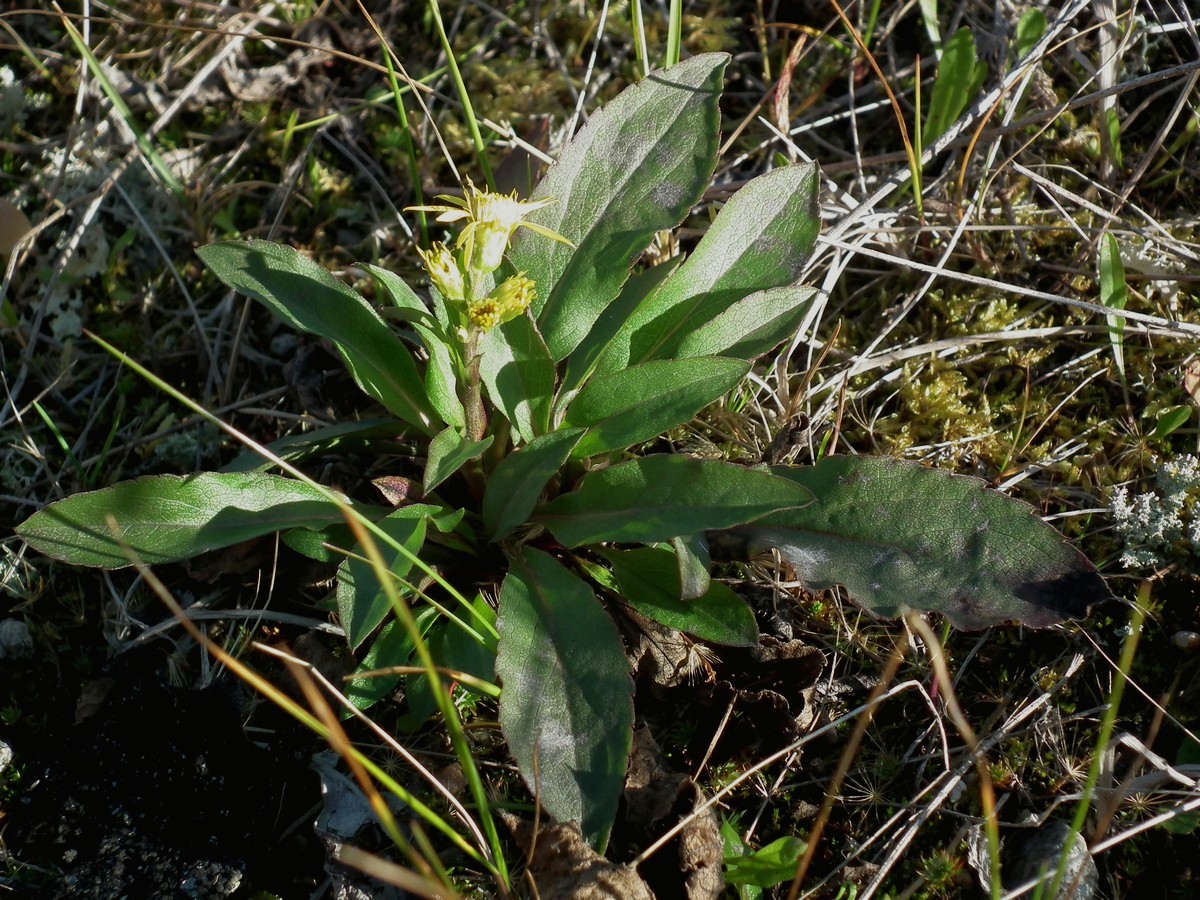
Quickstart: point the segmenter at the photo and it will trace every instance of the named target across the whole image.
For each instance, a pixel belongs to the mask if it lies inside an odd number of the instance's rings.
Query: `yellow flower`
[[[515,191],[507,195],[477,189],[468,177],[465,182],[463,199],[441,194],[436,199],[444,201],[445,205],[415,206],[407,209],[417,211],[438,212],[437,222],[467,221],[456,242],[456,248],[465,248],[465,259],[468,267],[474,274],[487,274],[499,267],[510,239],[518,227],[525,227],[544,236],[573,247],[569,240],[544,226],[524,221],[524,217],[555,202],[551,197],[530,201],[518,200]]]
[[[464,276],[454,255],[443,243],[435,242],[429,251],[418,250],[433,284],[445,300],[460,302],[465,299],[466,291]]]
[[[485,331],[509,321],[521,314],[528,308],[536,297],[535,283],[523,274],[518,274],[507,279],[485,298],[468,304],[468,316],[475,325]]]

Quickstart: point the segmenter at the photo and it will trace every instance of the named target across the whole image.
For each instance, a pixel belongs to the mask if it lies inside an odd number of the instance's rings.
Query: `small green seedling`
[[[717,163],[720,95],[726,54],[704,54],[651,74],[591,118],[526,201],[465,185],[464,197],[426,206],[458,234],[423,253],[433,287],[428,302],[386,268],[365,265],[386,303],[382,310],[296,250],[263,241],[222,243],[200,248],[201,259],[225,284],[264,305],[286,324],[329,341],[384,417],[320,430],[276,444],[222,472],[147,477],[64,499],[32,515],[17,531],[31,546],[61,561],[106,568],[169,562],[277,531],[297,551],[340,563],[336,600],[346,638],[366,669],[408,663],[415,648],[427,646],[436,662],[500,697],[500,725],[531,793],[556,820],[579,822],[592,845],[603,846],[616,814],[631,744],[634,686],[617,618],[626,607],[711,643],[746,646],[758,640],[754,614],[733,590],[711,577],[712,556],[736,561],[774,548],[814,590],[838,584],[877,616],[933,609],[965,629],[1014,620],[1039,628],[1085,614],[1090,604],[1111,596],[1093,566],[1027,506],[967,479],[896,459],[832,455],[809,467],[749,465],[661,452],[634,452],[738,388],[758,358],[793,337],[818,297],[799,281],[818,235],[818,174],[814,165],[783,167],[756,177],[729,199],[689,257],[637,271],[637,261],[658,232],[675,228],[701,200]],[[296,465],[356,437],[397,449],[376,464],[395,505],[352,503],[304,477]],[[381,545],[386,584],[375,551],[346,527],[347,507]],[[383,692],[363,687],[357,699],[366,706]]]

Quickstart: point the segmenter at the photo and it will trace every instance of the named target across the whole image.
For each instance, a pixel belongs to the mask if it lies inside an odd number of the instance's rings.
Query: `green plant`
[[[633,684],[615,617],[623,606],[709,642],[749,646],[758,638],[753,613],[730,588],[711,578],[711,556],[734,560],[775,548],[814,589],[839,584],[876,615],[934,609],[966,629],[1010,619],[1041,627],[1082,614],[1109,593],[1093,566],[1025,505],[989,490],[980,482],[897,460],[831,456],[810,467],[752,466],[664,453],[630,454],[734,390],[760,356],[792,336],[818,296],[798,283],[818,234],[816,167],[784,167],[753,179],[727,202],[691,255],[630,274],[654,234],[675,227],[700,199],[716,164],[723,54],[705,54],[652,74],[591,118],[526,202],[467,186],[464,199],[423,207],[463,226],[453,247],[438,244],[422,254],[434,283],[429,306],[400,278],[378,266],[365,266],[390,304],[382,314],[346,284],[292,249],[261,241],[209,245],[199,256],[224,283],[268,307],[281,321],[332,342],[358,385],[392,418],[341,425],[263,447],[243,437],[253,452],[220,472],[148,477],[63,499],[34,514],[17,529],[28,544],[61,561],[109,568],[170,562],[276,531],[301,554],[339,562],[336,601],[348,641],[369,669],[420,662],[429,693],[463,755],[464,741],[439,671],[500,699],[500,724],[524,779],[545,810],[559,820],[578,820],[591,843],[603,846],[616,813],[633,731]],[[353,438],[401,440],[381,484],[393,491],[394,508],[351,501],[310,479],[297,466]],[[383,678],[356,682],[356,701],[365,707],[390,688]],[[476,777],[471,788],[487,831],[486,796]],[[410,712],[420,682],[409,676]]]

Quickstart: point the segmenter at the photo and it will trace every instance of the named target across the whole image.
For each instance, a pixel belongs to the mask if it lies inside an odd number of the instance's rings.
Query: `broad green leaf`
[[[725,857],[725,879],[728,884],[752,886],[765,889],[791,880],[795,873],[801,856],[806,848],[805,843],[796,837],[785,836],[747,855]]]
[[[356,669],[355,676],[346,682],[345,694],[358,709],[366,709],[385,697],[398,685],[402,676],[398,673],[368,677],[364,677],[363,673],[394,667],[413,665],[414,647],[410,634],[398,620],[394,619],[385,624]],[[428,605],[414,612],[418,629],[424,635],[438,618],[438,611]]]
[[[550,409],[555,379],[555,365],[535,324],[528,316],[519,316],[504,325],[481,334],[479,344],[481,378],[493,403],[508,419],[517,435],[526,443],[549,430]]]
[[[713,581],[703,595],[693,600],[681,600],[679,572],[671,551],[654,548],[642,548],[631,550],[604,550],[601,554],[611,565],[622,597],[641,614],[665,625],[714,643],[735,646],[754,646],[758,638],[758,630],[754,615],[744,600],[726,585]]]
[[[494,681],[494,676],[497,645],[496,640],[487,640],[482,644],[462,629],[448,624],[441,641],[437,657],[445,667],[471,675],[483,681]],[[491,623],[495,623],[495,612],[487,601],[481,596],[477,596],[472,603],[476,615]],[[490,637],[486,631],[479,629],[485,638]],[[464,610],[462,617],[467,618],[469,614]],[[463,686],[469,690],[473,689],[464,682]]]
[[[495,674],[501,679],[500,724],[524,779],[545,810],[560,822],[577,821],[591,845],[602,848],[610,831],[621,793],[632,739],[633,686],[622,640],[616,627],[588,586],[548,554],[528,548],[522,558],[515,559],[500,592],[498,619],[500,638]]]
[[[1039,519],[1029,505],[988,489],[981,480],[930,469],[913,462],[887,458],[831,456],[810,467],[775,467],[770,471],[810,490],[817,501],[708,538],[715,555],[738,555],[776,548],[810,587],[820,589],[842,584],[856,602],[878,616],[896,616],[908,609],[942,612],[959,628],[976,629],[1012,620],[1033,627],[1047,627],[1065,619],[1085,616],[1089,607],[1112,596],[1092,564],[1054,529]]]
[[[346,558],[338,568],[336,598],[341,623],[351,649],[356,649],[383,621],[391,607],[373,567],[364,559]],[[377,524],[394,540],[414,554],[418,552],[425,539],[427,507],[422,505],[399,508]],[[402,579],[411,569],[412,563],[409,557],[386,544],[378,543],[378,549],[389,572]],[[356,555],[365,556],[360,548],[356,547]]]
[[[298,528],[284,532],[281,537],[284,544],[302,554],[319,562],[341,562],[346,558],[345,549],[353,547],[356,540],[350,527],[342,520],[318,530]],[[448,509],[437,505],[411,503],[405,507],[412,515],[420,511],[439,532],[448,533],[455,529],[466,513],[463,509]],[[356,504],[356,511],[366,514],[374,521],[381,519],[394,512],[394,507],[372,507]]]
[[[425,374],[425,389],[431,405],[445,423],[461,429],[465,426],[465,413],[457,392],[457,367],[445,325],[434,316],[406,282],[394,273],[377,266],[364,264],[364,268],[370,272],[391,299],[396,309],[403,311],[406,319],[417,333],[429,356]]]
[[[355,380],[363,390],[397,416],[430,436],[434,433],[433,414],[411,353],[368,303],[329,272],[291,248],[265,241],[214,243],[196,250],[203,261],[227,286],[262,303],[286,324],[303,331],[318,334],[334,343]]]
[[[170,563],[275,532],[298,527],[318,529],[343,519],[338,507],[317,490],[292,479],[260,473],[203,473],[186,476],[163,475],[140,478],[95,491],[76,494],[46,506],[15,529],[18,535],[38,551],[53,558],[78,565],[118,569],[132,565],[105,523],[109,513],[116,519],[123,539],[141,561],[150,564]]]
[[[493,541],[506,537],[517,527],[527,521],[547,484],[567,460],[572,449],[583,433],[582,429],[560,429],[539,437],[522,447],[508,454],[496,467],[489,478],[483,501],[483,514],[485,530]]]
[[[587,432],[575,447],[572,456],[580,458],[623,448],[654,438],[666,431],[689,421],[703,408],[726,394],[742,380],[750,369],[748,361],[716,357],[698,357],[687,359],[652,361],[617,372],[592,378],[570,403],[565,418],[566,426],[587,428]]]
[[[557,405],[561,409],[592,373],[606,347],[623,325],[651,293],[657,290],[666,278],[672,274],[685,259],[681,256],[676,256],[634,275],[626,282],[619,295],[605,310],[583,341],[569,356]],[[718,353],[696,353],[688,355],[722,355]]]
[[[327,526],[319,531],[300,528],[281,533],[281,540],[286,546],[307,557],[319,562],[340,562],[345,558],[344,554],[333,548],[344,548],[353,546],[354,542],[353,531],[343,522],[339,522]]]
[[[977,61],[974,37],[969,28],[963,26],[945,43],[931,93],[927,118],[922,133],[922,142],[927,145],[942,135],[959,116],[976,95],[987,72],[987,64]]]
[[[755,178],[732,196],[722,209],[693,253],[621,328],[600,361],[598,372],[613,372],[647,360],[675,357],[687,336],[716,318],[748,294],[796,283],[813,248],[819,228],[817,210],[818,180],[816,167],[812,164],[785,167]]]
[[[676,355],[680,357],[707,356],[724,356],[750,360],[770,351],[783,342],[793,337],[817,296],[816,288],[791,285],[757,292],[743,298],[683,338]]]
[[[672,538],[670,542],[675,556],[681,588],[680,600],[691,600],[701,597],[708,591],[711,583],[711,560],[706,541],[703,535],[687,535]]]
[[[432,439],[428,447],[426,466],[423,483],[424,490],[427,494],[432,491],[447,478],[456,472],[468,461],[479,458],[492,442],[494,437],[490,435],[479,441],[467,441],[453,426],[449,426]]]
[[[389,441],[404,432],[404,426],[394,420],[370,419],[324,427],[303,433],[291,435],[265,445],[277,456],[288,462],[297,463],[311,457],[353,448],[360,449],[374,441]],[[227,473],[259,471],[274,467],[274,463],[252,450],[245,450],[220,470]]]
[[[558,540],[569,547],[603,541],[626,542],[654,542],[750,522],[768,514],[808,503],[813,495],[805,488],[763,470],[750,469],[720,460],[702,460],[680,455],[651,455],[592,472],[585,477],[577,490],[559,497],[536,512],[534,519],[548,527]]]
[[[644,80],[624,91],[593,116],[564,149],[530,199],[553,198],[556,203],[532,213],[527,220],[556,231],[576,244],[576,250],[521,228],[508,254],[514,266],[536,282],[539,296],[534,309],[553,358],[560,361],[581,343],[608,304],[617,296],[633,264],[657,232],[675,227],[701,198],[715,168],[719,131],[718,101],[728,54],[710,52],[648,75]]]
[[[1111,309],[1124,310],[1127,300],[1127,289],[1125,273],[1116,236],[1109,233],[1103,236],[1099,250],[1099,267],[1100,297],[1102,305]],[[1110,342],[1117,370],[1123,382],[1125,377],[1125,370],[1123,350],[1123,337],[1125,321],[1124,317],[1106,314]]]

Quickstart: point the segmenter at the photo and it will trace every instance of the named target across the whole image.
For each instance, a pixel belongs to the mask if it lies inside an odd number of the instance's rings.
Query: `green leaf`
[[[360,449],[375,441],[385,441],[393,439],[405,431],[403,424],[390,419],[370,419],[318,428],[312,431],[291,435],[270,443],[265,446],[283,460],[294,464],[315,456],[351,449]],[[252,450],[245,450],[220,470],[227,473],[261,471],[272,467],[276,464]]]
[[[456,472],[468,461],[479,458],[492,442],[494,437],[490,435],[479,441],[467,441],[453,426],[449,426],[432,439],[428,447],[423,487],[426,494],[432,491],[447,478]]]
[[[650,294],[657,290],[668,276],[672,274],[685,259],[681,256],[675,256],[633,276],[628,280],[617,298],[608,306],[580,345],[569,355],[560,393],[559,407],[589,378],[598,363],[605,348],[624,324]],[[691,355],[721,355],[696,353]]]
[[[527,521],[547,484],[567,460],[572,449],[583,433],[583,429],[561,429],[541,436],[506,456],[491,473],[483,500],[483,514],[485,530],[493,541],[506,537],[517,527]]]
[[[390,271],[374,265],[364,263],[363,267],[373,275],[380,286],[391,299],[396,309],[403,311],[405,318],[417,333],[429,356],[425,376],[425,389],[431,405],[445,423],[461,429],[465,427],[465,413],[457,391],[457,374],[458,368],[450,339],[443,324],[429,310],[407,283]]]
[[[579,488],[543,506],[533,519],[547,526],[559,541],[570,547],[601,541],[628,542],[653,542],[746,523],[782,509],[803,505],[811,500],[811,492],[787,479],[719,460],[701,460],[686,456],[650,455],[590,473],[583,480]]]
[[[203,261],[227,286],[262,303],[292,328],[320,335],[334,343],[357,384],[395,415],[429,435],[434,434],[433,413],[410,352],[369,304],[333,275],[292,248],[265,241],[214,243],[196,250]]]
[[[413,665],[414,645],[408,632],[398,620],[393,619],[384,626],[356,669],[355,676],[347,681],[345,691],[348,698],[358,709],[366,709],[383,699],[398,685],[402,677],[399,673],[367,677],[363,677],[363,673],[392,667]],[[426,606],[415,612],[416,625],[423,636],[440,615],[434,607]]]
[[[922,142],[927,146],[940,137],[961,114],[969,102],[974,99],[987,71],[986,64],[977,61],[974,37],[969,28],[963,26],[945,43],[930,98],[928,113],[922,135]]]
[[[1102,305],[1111,309],[1124,310],[1127,300],[1127,288],[1124,267],[1121,259],[1119,245],[1114,235],[1106,233],[1102,239],[1099,251],[1099,265],[1100,297]],[[1123,350],[1123,337],[1125,321],[1123,317],[1107,314],[1106,318],[1108,326],[1109,338],[1113,351],[1115,364],[1122,380],[1126,377]]]
[[[653,438],[672,428],[690,421],[705,406],[725,395],[743,379],[751,365],[741,360],[712,357],[697,357],[689,359],[653,361],[606,375],[593,377],[569,405],[564,419],[567,426],[587,428],[587,432],[575,447],[572,456],[581,458],[627,447]]]
[[[1167,407],[1159,413],[1154,430],[1150,436],[1154,438],[1165,438],[1177,430],[1189,421],[1192,416],[1192,407],[1184,405]]]
[[[714,221],[690,258],[652,295],[622,327],[600,361],[598,372],[613,372],[647,360],[675,357],[687,336],[706,325],[750,294],[795,283],[812,251],[819,228],[817,211],[818,177],[816,166],[809,164],[782,168],[755,178],[731,197]]]
[[[703,535],[688,535],[672,538],[670,541],[676,560],[681,589],[679,598],[686,601],[702,597],[709,589],[711,582],[711,560],[706,541]]]
[[[653,73],[606,104],[571,140],[530,199],[554,198],[557,202],[528,216],[528,220],[557,232],[576,244],[576,250],[521,228],[508,254],[514,266],[536,282],[539,296],[534,309],[554,360],[561,360],[580,344],[628,277],[631,266],[658,231],[674,228],[700,199],[709,182],[716,160],[719,132],[718,101],[728,54],[708,53]]]
[[[748,855],[725,857],[725,878],[727,883],[737,885],[748,885],[761,888],[769,888],[793,878],[800,858],[806,847],[804,842],[792,836],[785,836]]]
[[[56,502],[34,514],[16,528],[17,535],[46,556],[79,565],[118,569],[132,564],[106,526],[107,514],[115,517],[125,542],[143,563],[158,564],[177,561],[278,531],[299,527],[317,529],[342,520],[340,509],[319,491],[293,479],[258,473],[204,473],[185,476],[162,475],[140,478],[95,491],[76,494]]]
[[[754,647],[758,638],[758,630],[753,613],[742,598],[726,585],[713,580],[703,595],[693,600],[681,600],[679,572],[671,551],[655,548],[642,548],[631,550],[605,550],[600,553],[611,565],[622,597],[641,614],[665,625],[707,641],[732,646]]]
[[[833,455],[810,467],[774,467],[771,471],[811,490],[817,501],[724,533],[707,535],[715,555],[738,557],[769,548],[777,549],[812,589],[843,585],[854,600],[878,616],[896,616],[908,609],[942,612],[959,628],[976,629],[1012,620],[1034,627],[1047,627],[1065,619],[1086,616],[1089,606],[1113,596],[1091,563],[1050,526],[1040,520],[1029,505],[988,489],[980,479],[955,475],[898,459]]]
[[[1016,58],[1020,60],[1029,54],[1044,34],[1047,26],[1047,21],[1045,13],[1037,7],[1032,7],[1020,16],[1015,31]]]
[[[356,649],[383,621],[391,607],[388,597],[384,592],[374,569],[366,559],[346,558],[338,568],[336,598],[340,619],[351,649]],[[417,554],[424,541],[429,507],[422,504],[398,509],[377,524],[394,540],[409,550],[411,554]],[[413,566],[410,558],[387,544],[379,543],[378,549],[389,571],[399,578],[404,578]],[[355,551],[358,556],[364,556],[362,549],[356,546]]]
[[[500,592],[498,624],[500,639],[495,671],[502,681],[500,724],[524,779],[545,810],[560,822],[577,821],[592,847],[602,848],[610,831],[621,793],[632,739],[633,710],[632,681],[621,638],[615,626],[588,586],[549,555],[529,548],[523,558],[515,559]]]
[[[471,675],[483,681],[494,681],[494,676],[497,644],[493,639],[481,643],[461,628],[448,624],[441,641],[438,658],[445,667]],[[496,615],[490,604],[481,596],[476,596],[472,604],[475,610],[474,615],[494,624]],[[479,629],[480,633],[486,637],[491,637],[485,629]],[[473,690],[464,681],[464,689]],[[469,614],[464,612],[463,618],[467,618]]]
[[[727,309],[686,336],[682,341],[676,354],[680,357],[709,356],[724,356],[750,360],[770,351],[784,341],[793,337],[818,294],[815,288],[790,285],[754,293],[736,302]]]
[[[1104,111],[1102,125],[1108,141],[1108,145],[1111,149],[1113,161],[1117,166],[1123,165],[1123,155],[1120,138],[1121,132],[1121,115],[1115,107]]]
[[[504,325],[481,334],[479,345],[481,378],[494,405],[502,411],[522,440],[527,443],[549,429],[550,410],[555,378],[555,364],[533,321],[527,316],[519,316]]]

